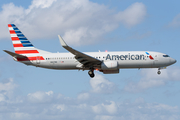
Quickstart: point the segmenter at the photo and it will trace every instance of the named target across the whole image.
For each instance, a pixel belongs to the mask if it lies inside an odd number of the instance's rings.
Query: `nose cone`
[[[171,64],[173,64],[177,62],[175,59],[171,58],[170,62],[171,60]]]

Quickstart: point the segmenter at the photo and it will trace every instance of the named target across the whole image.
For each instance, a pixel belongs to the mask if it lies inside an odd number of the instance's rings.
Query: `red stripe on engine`
[[[11,33],[9,34],[15,34],[17,33],[13,30],[8,31]]]
[[[23,47],[23,45],[21,44],[13,44],[14,47]]]
[[[12,27],[11,24],[8,24],[8,27]]]
[[[18,61],[26,61],[39,60],[43,60],[45,59],[41,56],[36,56],[34,57],[21,58],[17,58]]]
[[[12,41],[19,40],[19,38],[17,37],[11,37]]]
[[[27,54],[36,53],[40,53],[36,50],[23,50],[19,51],[15,51],[15,53],[20,54]]]

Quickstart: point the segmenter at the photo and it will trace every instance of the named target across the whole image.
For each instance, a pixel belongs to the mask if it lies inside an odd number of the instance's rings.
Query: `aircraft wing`
[[[70,52],[75,55],[75,58],[82,64],[83,64],[84,67],[91,67],[100,65],[102,62],[102,61],[88,55],[78,51],[68,46],[60,35],[58,35],[60,42],[62,46],[63,47]]]
[[[13,57],[18,58],[28,58],[26,56],[15,53],[7,50],[2,50],[7,53]]]

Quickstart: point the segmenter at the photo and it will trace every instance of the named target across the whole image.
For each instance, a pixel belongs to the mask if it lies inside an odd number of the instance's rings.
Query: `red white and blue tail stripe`
[[[27,60],[36,60],[37,56],[38,56],[40,60],[44,60],[44,59],[41,55],[40,57],[39,50],[32,45],[32,44],[24,35],[14,24],[8,24],[8,26],[11,37],[14,48],[16,54],[21,54],[26,56],[30,59]]]
[[[31,43],[23,34],[14,24],[8,24],[9,30],[11,37],[15,52],[15,53],[20,54],[28,54],[35,53],[39,53],[38,51]]]

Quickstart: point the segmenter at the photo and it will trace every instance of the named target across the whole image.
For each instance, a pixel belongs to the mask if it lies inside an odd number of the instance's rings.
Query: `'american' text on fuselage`
[[[108,54],[106,57],[106,60],[144,60],[145,59],[145,55],[141,54],[141,55],[136,54],[136,55],[133,54],[132,56],[129,52],[127,55],[112,55]]]

